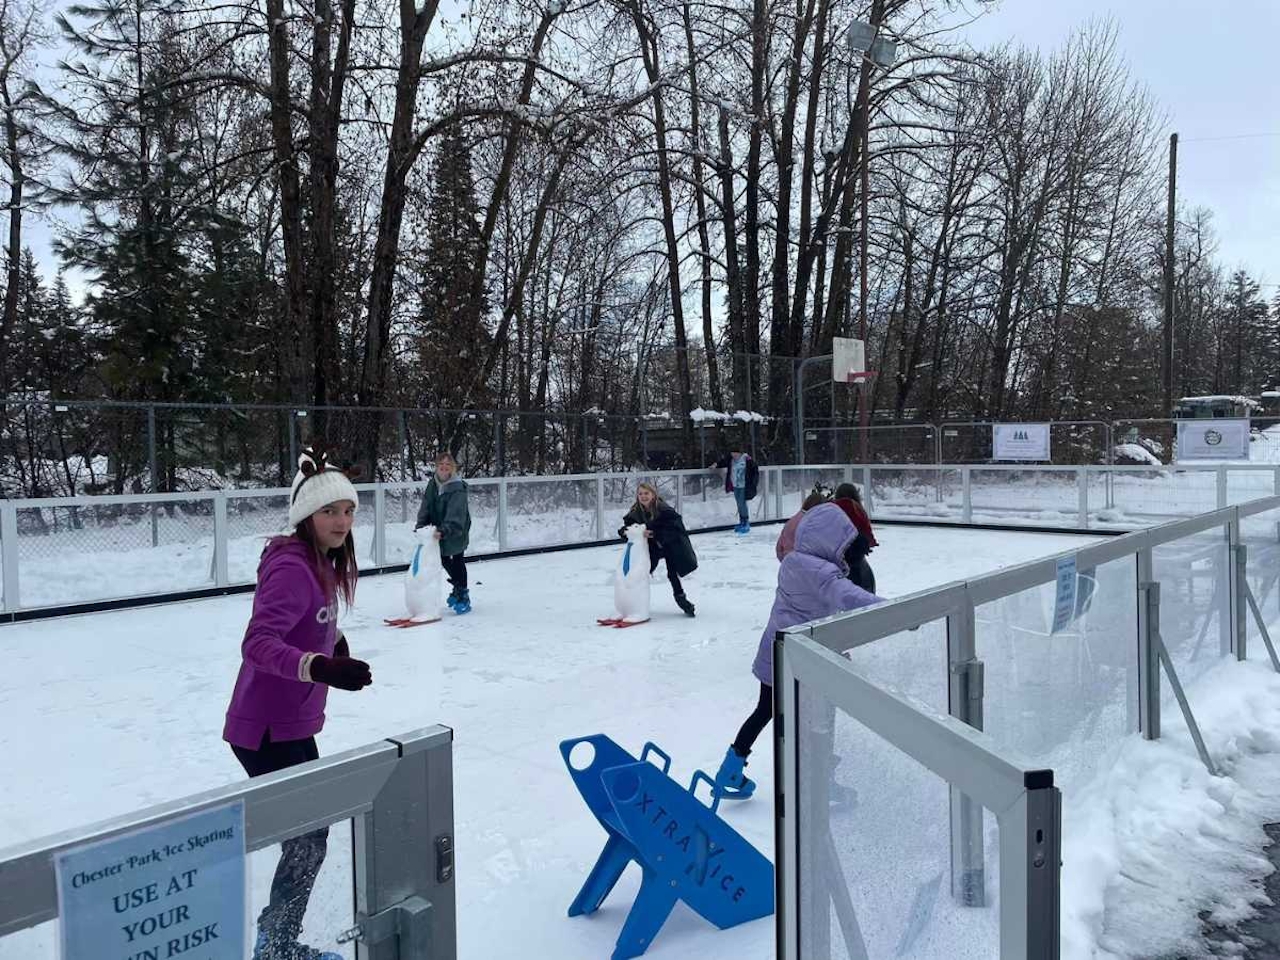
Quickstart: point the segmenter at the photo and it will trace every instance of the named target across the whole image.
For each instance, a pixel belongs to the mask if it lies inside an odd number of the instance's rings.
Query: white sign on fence
[[[1020,423],[1016,424],[993,424],[993,456],[994,460],[1019,461],[1047,461],[1051,460],[1050,449],[1050,427],[1048,423],[1036,424]]]
[[[1177,421],[1176,461],[1231,460],[1248,460],[1250,452],[1250,421],[1246,419],[1186,419]]]
[[[104,957],[190,958],[194,960],[243,960],[246,944],[246,863],[243,800],[231,804],[170,820],[149,828],[60,853],[56,861],[62,960],[100,960]]]
[[[1073,622],[1077,614],[1077,565],[1075,556],[1057,560],[1055,603],[1051,633],[1055,634],[1060,632]]]

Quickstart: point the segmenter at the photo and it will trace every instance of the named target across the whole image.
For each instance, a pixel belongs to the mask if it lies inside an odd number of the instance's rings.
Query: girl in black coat
[[[648,530],[651,574],[659,562],[665,559],[668,579],[672,587],[675,602],[687,616],[695,617],[695,607],[685,594],[680,577],[690,575],[697,567],[696,555],[684,527],[681,515],[662,500],[654,486],[646,482],[638,484],[636,501],[624,518],[618,535],[624,539],[626,527],[635,524],[643,524]]]

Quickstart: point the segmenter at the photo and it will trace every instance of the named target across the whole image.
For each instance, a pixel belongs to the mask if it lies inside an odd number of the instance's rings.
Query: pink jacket
[[[791,553],[795,548],[795,542],[797,529],[806,511],[801,510],[786,522],[779,535],[775,549],[777,559],[780,563],[787,554]]]
[[[231,744],[249,749],[259,749],[264,733],[270,732],[272,742],[304,739],[318,733],[323,727],[328,686],[300,679],[300,662],[308,651],[332,656],[336,640],[338,601],[328,599],[320,585],[307,544],[292,538],[283,538],[268,545],[260,562],[252,615],[242,643],[242,663],[226,716],[223,738]]]

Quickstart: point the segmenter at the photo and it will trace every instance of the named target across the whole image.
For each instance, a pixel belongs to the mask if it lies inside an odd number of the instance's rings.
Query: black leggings
[[[672,570],[669,560],[666,564],[667,577],[672,588],[674,596],[683,596],[684,592],[679,576]],[[660,561],[666,559],[664,554],[657,548],[651,544],[650,549],[650,573],[651,575]]]
[[[450,557],[441,556],[442,564],[455,593],[459,593],[468,589],[468,578],[464,555],[460,553]]]
[[[259,939],[268,947],[268,956],[285,955],[284,951],[297,943],[313,886],[326,855],[328,828],[323,828],[282,842],[280,859],[275,872],[268,902],[258,918]],[[233,752],[250,778],[257,777],[316,759],[320,756],[314,738],[273,742],[268,731],[256,751],[232,745]]]
[[[772,687],[761,682],[758,702],[754,710],[743,724],[732,746],[733,750],[741,757],[748,756],[760,734],[772,719],[773,703]]]

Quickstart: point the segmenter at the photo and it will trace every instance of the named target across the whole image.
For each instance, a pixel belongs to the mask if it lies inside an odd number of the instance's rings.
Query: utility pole
[[[1175,246],[1177,150],[1178,133],[1170,134],[1169,149],[1168,192],[1165,249],[1163,304],[1164,319],[1162,361],[1164,409],[1160,416],[1171,416],[1173,405],[1174,364],[1174,295],[1175,273],[1174,266]]]

